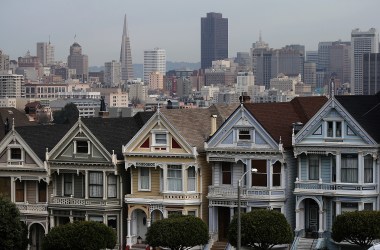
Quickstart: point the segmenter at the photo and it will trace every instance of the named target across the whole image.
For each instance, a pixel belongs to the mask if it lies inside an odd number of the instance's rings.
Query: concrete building
[[[54,47],[49,41],[48,43],[44,42],[38,42],[36,52],[40,62],[43,66],[49,66],[54,64]]]
[[[149,75],[149,90],[163,90],[163,83],[164,75],[161,73],[157,71],[153,72]]]
[[[303,81],[305,84],[309,84],[315,87],[316,87],[317,80],[316,77],[316,70],[317,66],[315,62],[305,62],[304,65],[304,77]]]
[[[143,68],[144,83],[148,84],[149,82],[149,77],[152,72],[159,72],[163,75],[165,75],[166,71],[166,52],[164,49],[156,48],[152,49],[154,50],[145,50],[144,53],[144,70]]]
[[[255,80],[252,72],[238,72],[237,77],[236,89],[236,93],[248,93],[250,87],[254,86],[255,82]]]
[[[70,54],[68,57],[68,68],[71,69],[75,69],[76,71],[76,79],[80,79],[83,82],[87,81],[88,77],[88,56],[83,54],[82,53],[82,47],[76,42],[70,46]]]
[[[363,94],[363,54],[368,53],[379,53],[379,36],[378,31],[374,28],[372,28],[367,31],[363,31],[356,29],[351,32],[351,86],[352,93],[358,95]]]
[[[201,68],[204,69],[212,67],[212,61],[224,59],[228,58],[228,18],[223,18],[221,13],[212,13],[207,13],[207,16],[201,18]]]
[[[79,117],[87,118],[92,117],[97,117],[96,110],[99,110],[100,106],[100,99],[74,99],[70,98],[68,99],[62,99],[54,100],[50,101],[50,107],[52,112],[63,109],[67,104],[71,103],[75,104],[79,112]]]
[[[47,99],[49,100],[58,98],[59,94],[60,93],[67,92],[67,84],[63,84],[63,83],[59,84],[55,84],[39,83],[38,84],[26,83],[25,86],[25,98],[36,99]]]
[[[351,80],[351,46],[350,42],[345,42],[337,41],[332,44],[330,48],[329,63],[328,71],[329,75],[334,76],[335,79],[339,79],[341,83],[349,83]]]
[[[148,87],[143,84],[145,83],[139,82],[133,82],[133,83],[129,85],[129,100],[132,102],[139,100],[140,102],[144,102],[147,100],[148,92]]]
[[[214,94],[218,92],[219,92],[219,87],[211,85],[212,86],[203,86],[201,89],[201,95],[205,101],[213,100]]]
[[[118,87],[120,86],[122,82],[122,78],[121,63],[118,62],[114,60],[113,61],[105,63],[104,76],[104,82],[106,86],[111,87]]]
[[[283,74],[279,74],[276,78],[272,78],[270,81],[270,89],[276,89],[284,92],[289,91],[295,93],[295,85],[299,82],[301,82],[301,76],[299,75],[294,77],[290,77]]]
[[[10,72],[7,73],[3,72],[4,73],[0,73],[0,98],[17,98],[24,97],[23,81],[24,79],[22,75],[13,74]]]
[[[317,66],[318,62],[318,51],[308,51],[304,52],[306,53],[306,60],[304,61],[308,62],[312,62],[316,64]]]
[[[9,55],[4,54],[2,50],[0,50],[0,71],[8,71],[9,69]]]
[[[373,95],[379,92],[380,90],[380,53],[367,53],[363,55],[363,94],[366,95]]]
[[[329,41],[325,42],[319,42],[318,45],[318,60],[317,69],[320,70],[327,72],[329,67],[330,55],[330,47],[332,46],[333,42]]]
[[[132,57],[131,52],[129,34],[127,29],[127,25],[126,14],[124,18],[124,23],[122,39],[120,56],[121,72],[121,77],[123,81],[132,80],[134,77],[132,61]]]

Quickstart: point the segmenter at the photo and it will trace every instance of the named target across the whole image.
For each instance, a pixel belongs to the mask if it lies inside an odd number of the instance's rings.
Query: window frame
[[[341,166],[340,170],[341,178],[341,183],[359,183],[359,158],[358,154],[341,154]],[[354,182],[350,182],[347,180],[343,180],[344,178],[343,171],[346,170],[348,171],[350,169],[356,169],[356,181]],[[343,159],[348,158],[353,158],[347,156],[356,156],[356,168],[343,168]],[[345,156],[347,157],[344,157]]]
[[[343,137],[344,120],[326,120],[325,122],[326,126],[325,133],[326,131],[325,138],[334,139],[342,139]],[[331,128],[330,127],[331,124]],[[331,129],[331,131],[329,130]]]
[[[74,195],[74,185],[73,174],[68,173],[64,173],[66,174],[63,174],[63,180],[62,182],[63,188],[62,190],[63,196],[69,196]],[[71,192],[70,194],[66,193],[66,184],[70,184],[69,183],[71,184],[70,187],[71,185],[70,189],[71,187]],[[69,181],[66,180],[71,180]]]
[[[146,167],[141,167],[139,168],[138,169],[138,191],[151,191],[151,173],[150,168]],[[147,178],[148,180],[148,186],[149,187],[145,188],[142,187],[143,183],[143,177]],[[142,175],[144,171],[147,171],[148,175],[147,176],[143,175],[145,176]]]
[[[307,167],[308,173],[308,180],[313,181],[319,181],[321,173],[320,172],[321,168],[320,163],[321,163],[320,158],[318,155],[309,155],[308,160],[308,169]],[[312,178],[311,177],[311,173],[312,175],[313,171],[311,171],[311,167],[316,168],[317,168],[317,176]],[[311,160],[313,160],[317,161],[317,166],[311,166]]]
[[[238,133],[237,137],[238,141],[242,141],[247,142],[252,140],[252,134],[250,129],[246,128],[240,128],[238,129]]]
[[[15,180],[15,202],[18,203],[22,203],[26,201],[26,193],[25,195],[26,189],[26,182],[24,181],[19,180]],[[18,199],[18,192],[22,193],[22,200],[20,199]]]
[[[107,176],[107,198],[118,198],[118,192],[117,194],[118,188],[118,183],[117,179],[118,181],[117,175],[111,174]],[[115,189],[115,196],[111,196],[110,193],[110,187],[114,187]],[[110,183],[110,179],[114,177],[115,183]]]
[[[183,166],[179,164],[171,164],[167,166],[167,191],[172,192],[183,192],[184,187],[183,172]],[[173,181],[178,180],[176,181],[180,180],[180,189],[176,190],[172,189],[170,189],[170,183],[171,179]],[[175,171],[172,173],[179,173],[180,171],[180,178],[179,178],[176,176],[171,177],[169,173],[171,171]]]
[[[78,139],[80,140],[75,140],[74,143],[75,154],[80,154],[84,155],[86,154],[90,154],[90,141],[83,139]],[[86,151],[82,149],[87,149],[87,152],[83,152]],[[86,144],[86,145],[83,144],[87,143]],[[81,145],[82,144],[84,145]]]
[[[25,153],[21,145],[10,145],[12,146],[8,146],[8,162],[13,162],[18,163],[16,162],[20,163],[24,162],[25,157]],[[20,154],[19,152],[20,158],[15,158],[13,157],[14,153],[11,151],[15,151],[16,150],[20,150]]]
[[[189,166],[186,171],[187,171],[187,192],[196,192],[197,188],[197,172],[195,166]],[[192,190],[190,190],[189,185],[191,179],[194,183],[194,189]],[[194,173],[194,175],[192,176],[189,175],[191,169],[193,169]]]
[[[90,198],[103,198],[104,193],[104,179],[103,181],[104,175],[103,177],[103,172],[93,171],[94,172],[89,172],[89,176],[88,185],[89,194],[88,194]],[[96,183],[91,183],[91,175],[94,175],[92,174],[97,174],[101,176],[101,182],[100,184]],[[98,188],[100,187],[102,191],[100,195],[98,196],[92,195],[92,191],[91,188]]]
[[[153,141],[153,146],[168,146],[168,133],[166,131],[158,132],[158,131],[153,133],[153,138],[152,143]],[[165,140],[165,142],[160,142],[157,140]],[[159,137],[162,136],[166,138],[157,138]]]

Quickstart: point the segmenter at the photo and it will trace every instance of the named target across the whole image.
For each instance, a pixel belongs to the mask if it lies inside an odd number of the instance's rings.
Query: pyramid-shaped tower
[[[120,58],[121,70],[121,76],[123,81],[126,81],[134,78],[132,60],[130,45],[130,41],[127,29],[127,23],[126,16],[125,14],[122,39],[121,48]]]

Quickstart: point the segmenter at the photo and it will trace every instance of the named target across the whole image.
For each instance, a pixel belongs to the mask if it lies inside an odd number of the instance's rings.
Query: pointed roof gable
[[[280,137],[283,144],[284,148],[288,148],[292,146],[292,127],[293,123],[300,122],[304,124],[327,102],[327,98],[323,96],[316,97],[295,97],[291,102],[273,103],[245,103],[244,106],[257,120],[272,137],[275,141],[280,142]]]
[[[341,104],[360,125],[376,142],[380,143],[380,135],[379,131],[380,125],[380,93],[374,95],[363,95],[341,96],[334,96],[337,101]]]
[[[204,142],[209,138],[211,131],[211,115],[217,115],[217,128],[222,124],[233,111],[237,108],[238,104],[234,104],[232,105],[212,105],[211,107],[203,109],[204,108],[188,109],[161,109],[160,112],[191,146],[196,147],[198,152],[204,152]]]

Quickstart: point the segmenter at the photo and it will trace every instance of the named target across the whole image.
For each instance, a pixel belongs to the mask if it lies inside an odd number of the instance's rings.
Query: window
[[[76,141],[76,153],[79,153],[88,154],[89,152],[88,142],[86,141]]]
[[[63,175],[64,181],[64,194],[65,196],[69,196],[73,194],[73,190],[72,188],[73,184],[72,180],[73,178],[72,174],[65,174]]]
[[[190,211],[187,212],[188,215],[196,217],[196,210],[192,210]]]
[[[308,170],[309,176],[309,180],[319,180],[319,157],[316,155],[310,155],[308,160],[309,166]]]
[[[239,140],[251,140],[251,136],[250,131],[249,129],[239,129],[239,134],[238,136]]]
[[[273,173],[272,180],[272,184],[274,187],[277,186],[281,186],[281,163],[277,161],[273,166]]]
[[[10,194],[11,186],[11,178],[7,177],[0,177],[0,196],[2,196],[10,199],[11,197],[11,192]]]
[[[41,180],[38,184],[38,202],[45,202],[48,200],[46,199],[47,193],[47,186],[46,182],[42,181]]]
[[[232,177],[231,168],[231,163],[227,162],[222,162],[222,184],[229,184],[230,186]]]
[[[107,193],[108,192],[107,196],[110,198],[116,198],[117,196],[117,178],[116,176],[111,174],[111,175],[108,176],[108,182],[107,180],[108,185],[108,189]]]
[[[195,168],[196,167],[192,166],[188,168],[187,172],[188,174],[187,191],[196,191],[196,173]]]
[[[358,156],[353,154],[342,154],[341,157],[341,181],[345,183],[357,183],[358,181]]]
[[[342,122],[338,121],[328,121],[327,124],[327,137],[342,137]]]
[[[364,183],[372,183],[373,181],[373,161],[371,156],[370,155],[366,155],[364,158]]]
[[[182,191],[182,166],[180,165],[169,165],[168,168],[168,190],[171,191]]]
[[[90,179],[89,181],[89,185],[90,197],[95,198],[99,198],[103,197],[103,173],[99,172],[91,172],[89,175]]]
[[[89,221],[93,221],[101,223],[103,223],[103,216],[91,215],[90,215],[88,219]]]
[[[21,148],[11,148],[10,151],[10,158],[11,160],[15,160],[19,161],[22,160],[22,153]]]
[[[256,173],[252,173],[252,186],[258,186],[267,187],[267,161],[265,160],[252,160],[252,168],[256,168],[257,170],[257,172]]]
[[[19,202],[24,202],[24,191],[25,183],[22,181],[17,180],[15,183],[16,195],[16,200],[14,201]]]
[[[117,230],[117,216],[108,216],[107,219],[107,225],[112,228],[112,229]]]
[[[364,210],[369,211],[373,211],[373,203],[364,203]]]
[[[341,209],[342,213],[347,212],[351,212],[358,211],[358,203],[350,203],[342,202],[341,205]]]
[[[140,182],[139,189],[142,190],[150,190],[150,172],[149,168],[140,168]]]
[[[166,133],[156,133],[155,136],[155,144],[158,145],[167,145],[167,138]]]

